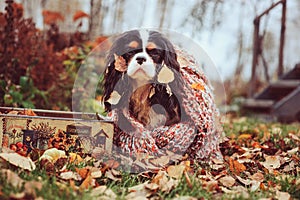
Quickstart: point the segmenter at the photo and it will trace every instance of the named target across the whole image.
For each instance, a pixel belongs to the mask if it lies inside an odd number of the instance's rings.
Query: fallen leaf
[[[174,72],[166,66],[164,65],[160,71],[157,77],[158,82],[161,83],[169,83],[173,81],[174,79]]]
[[[80,186],[80,189],[88,189],[95,186],[96,184],[96,180],[91,177],[93,176],[89,175],[88,175],[85,180],[84,180]]]
[[[291,195],[289,193],[285,192],[276,191],[276,196],[278,200],[287,200],[291,199]]]
[[[17,153],[0,153],[0,157],[11,164],[26,170],[32,171],[36,169],[36,165],[35,164],[29,157],[25,157],[20,155]]]
[[[101,173],[100,169],[97,171],[92,171],[91,174],[92,178],[101,178],[102,174],[102,171]]]
[[[149,184],[145,184],[145,188],[153,192],[155,192],[159,189],[159,185],[155,183],[147,183]]]
[[[241,134],[238,138],[238,140],[248,140],[252,138],[252,134]]]
[[[164,185],[162,181],[160,187],[162,192],[164,192],[168,193],[173,189],[179,184],[179,180],[169,179],[171,180],[168,180]]]
[[[115,54],[114,53],[115,63],[114,65],[116,70],[122,72],[126,71],[127,70],[127,66],[126,61],[122,56],[119,56]]]
[[[72,179],[77,181],[81,181],[83,179],[77,172],[69,171],[67,172],[62,172],[60,175],[61,178],[65,180],[70,180]]]
[[[106,161],[105,163],[107,167],[114,169],[118,168],[120,164],[118,163],[120,162],[111,159],[111,160]]]
[[[183,173],[186,168],[184,165],[174,165],[170,166],[167,168],[167,172],[169,176],[174,178],[176,179],[180,179],[182,177]]]
[[[262,173],[258,172],[254,174],[250,177],[252,181],[253,180],[260,182],[263,182],[264,180],[264,175]]]
[[[203,84],[199,83],[193,83],[191,86],[192,89],[203,91],[205,88]]]
[[[92,189],[90,193],[91,197],[97,197],[97,199],[102,199],[113,200],[117,198],[116,194],[110,189],[106,187],[108,186],[102,185],[104,186],[99,186],[95,188]]]
[[[82,157],[76,153],[69,153],[69,160],[71,163],[78,164],[83,161]]]
[[[292,138],[290,139],[296,140],[294,141],[300,142],[300,138],[296,135],[292,133],[287,134],[290,135],[288,136]]]
[[[155,159],[151,159],[150,162],[155,165],[157,166],[161,166],[161,167],[165,166],[169,163],[170,159],[168,156],[162,156],[160,157]]]
[[[203,186],[206,190],[210,192],[214,191],[219,188],[218,183],[218,181],[214,180],[209,180],[211,181],[203,182]]]
[[[289,150],[286,152],[290,155],[293,155],[297,153],[299,151],[299,147],[295,147],[297,148],[294,148],[290,150]]]
[[[119,104],[118,103],[121,98],[121,96],[117,91],[113,91],[110,96],[110,98],[106,101],[109,103],[113,105]]]
[[[235,183],[235,179],[233,177],[229,176],[226,176],[219,179],[219,180],[222,185],[226,187],[232,187]]]
[[[121,181],[122,179],[122,178],[114,173],[113,174],[113,170],[109,170],[105,173],[105,177],[106,177],[114,181]]]
[[[28,195],[35,197],[37,196],[36,193],[36,191],[38,191],[42,190],[43,185],[42,182],[36,181],[29,181],[24,184],[25,193]]]
[[[75,168],[75,171],[84,179],[89,175],[90,171],[87,167],[83,167],[85,168]]]
[[[0,172],[1,177],[5,178],[6,181],[14,187],[19,188],[23,186],[21,185],[23,185],[25,181],[19,177],[16,173],[11,171],[12,170],[6,169],[1,169]]]
[[[260,163],[262,164],[262,165],[269,170],[270,173],[274,171],[272,170],[279,168],[281,166],[280,161],[280,156],[265,156],[265,161]]]
[[[239,182],[246,186],[248,186],[252,183],[250,179],[244,179],[241,177],[236,175],[235,177],[237,178]]]
[[[234,160],[231,158],[229,158],[229,163],[230,171],[238,175],[242,172],[246,170],[246,168],[244,164],[242,164],[236,160]]]

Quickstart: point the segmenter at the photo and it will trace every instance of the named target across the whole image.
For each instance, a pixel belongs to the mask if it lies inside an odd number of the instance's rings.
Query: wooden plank
[[[270,84],[270,87],[275,88],[298,88],[296,87],[300,86],[300,80],[279,80]]]
[[[243,107],[250,108],[270,108],[274,105],[274,101],[272,100],[259,100],[251,98],[252,99],[248,99],[244,102]]]

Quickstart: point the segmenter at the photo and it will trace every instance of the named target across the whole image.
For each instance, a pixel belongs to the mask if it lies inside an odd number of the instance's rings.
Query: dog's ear
[[[173,69],[179,72],[180,68],[180,66],[177,60],[177,55],[173,46],[169,40],[167,38],[163,37],[162,38],[164,42],[164,48],[163,46],[164,53],[164,62],[168,67]]]
[[[104,77],[102,82],[103,90],[103,99],[102,99],[104,103],[106,112],[111,110],[111,102],[109,102],[109,100],[114,91],[116,85],[118,81],[122,76],[122,73],[116,70],[114,65],[115,63],[114,56],[110,54],[109,54],[107,58],[107,62],[106,69],[104,73]]]
[[[121,59],[123,58],[115,53],[119,50],[118,45],[118,39],[112,46],[109,53],[107,57],[106,68],[104,73],[104,77],[102,82],[103,92],[103,97],[102,99],[104,103],[105,109],[107,111],[111,111],[112,107],[112,105],[117,105],[119,102],[124,92],[124,83],[119,83],[124,81],[124,74],[126,70],[127,69],[123,69],[126,67],[126,62]]]

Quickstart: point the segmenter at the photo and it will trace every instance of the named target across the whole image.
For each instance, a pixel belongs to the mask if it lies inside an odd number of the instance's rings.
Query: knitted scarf
[[[156,156],[165,155],[167,150],[168,151],[181,154],[187,154],[190,159],[203,160],[214,158],[222,159],[222,156],[219,149],[219,143],[222,130],[219,118],[219,113],[215,104],[211,86],[203,72],[199,70],[199,68],[193,58],[181,50],[177,49],[178,61],[181,67],[180,70],[181,75],[185,83],[184,86],[184,98],[181,105],[191,120],[179,123],[169,126],[161,126],[149,131],[129,113],[128,109],[124,109],[121,111],[135,129],[134,132],[128,133],[115,126],[114,136],[113,140],[116,147],[120,148],[123,153],[133,154],[144,153]],[[115,122],[118,121],[118,110],[112,110],[108,115],[107,119],[112,120]]]

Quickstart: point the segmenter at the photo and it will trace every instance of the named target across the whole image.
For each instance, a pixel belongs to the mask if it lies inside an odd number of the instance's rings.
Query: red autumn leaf
[[[244,164],[240,163],[236,160],[234,160],[231,158],[229,158],[229,163],[230,171],[238,175],[242,172],[246,170],[246,168]]]
[[[86,13],[80,10],[76,11],[76,12],[73,16],[73,21],[77,21],[77,20],[85,17],[89,18],[90,16]]]
[[[48,10],[43,10],[42,14],[44,19],[44,23],[49,25],[55,23],[59,21],[64,21],[64,16],[59,12],[52,11]]]

